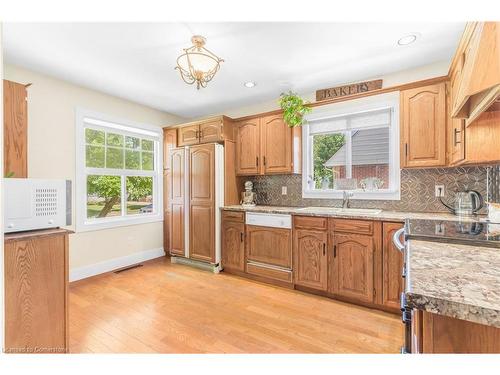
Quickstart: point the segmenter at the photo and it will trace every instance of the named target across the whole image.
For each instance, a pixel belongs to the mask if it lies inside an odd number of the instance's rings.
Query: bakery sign
[[[380,80],[375,80],[363,82],[347,85],[324,89],[318,90],[316,92],[316,101],[318,101],[330,99],[358,94],[382,88],[382,84],[383,80],[379,79]]]

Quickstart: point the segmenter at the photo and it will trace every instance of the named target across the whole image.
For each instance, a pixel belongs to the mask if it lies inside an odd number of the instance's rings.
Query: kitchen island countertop
[[[409,240],[406,253],[407,274],[406,281],[406,294],[408,306],[422,310],[500,328],[500,251],[496,248],[414,240]]]

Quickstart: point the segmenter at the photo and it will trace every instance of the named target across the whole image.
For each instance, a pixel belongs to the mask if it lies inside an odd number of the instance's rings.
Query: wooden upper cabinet
[[[190,257],[194,259],[215,263],[215,144],[192,146],[189,150],[190,186],[190,204],[189,213],[190,229],[189,233],[190,241],[189,245],[190,249]]]
[[[27,110],[27,93],[26,86],[15,82],[3,80],[4,110],[4,176],[11,175],[16,178],[27,178]]]
[[[164,128],[163,139],[163,151],[164,155],[163,160],[164,160],[163,164],[163,168],[166,170],[170,170],[170,150],[177,147],[177,129],[173,128],[174,129]]]
[[[451,118],[451,104],[452,104],[457,91],[456,87],[459,81],[460,71],[456,70],[452,75],[449,86],[450,87],[449,94],[447,97],[448,121],[448,137],[449,157],[448,161],[451,166],[462,162],[465,158],[465,135],[466,131],[465,126],[465,119]]]
[[[293,168],[292,163],[292,129],[285,125],[282,114],[268,116],[261,119],[261,142],[262,164],[264,174],[272,174],[291,173]]]
[[[185,175],[185,150],[182,148],[171,149],[170,156],[170,165],[171,167],[169,185],[169,212],[170,216],[168,220],[169,222],[169,247],[170,253],[183,256],[185,254],[184,237],[184,232],[185,228],[184,221],[185,199],[185,185],[184,181]]]
[[[200,143],[216,142],[221,141],[222,137],[223,126],[222,122],[219,118],[218,120],[208,122],[200,124],[199,129],[199,133]]]
[[[374,241],[371,236],[352,234],[341,234],[335,233],[333,237],[333,264],[329,284],[329,289],[333,294],[349,298],[353,300],[372,303],[374,300]]]
[[[293,242],[294,256],[294,274],[295,284],[321,290],[327,290],[327,284],[327,235],[327,231],[316,231],[308,229],[294,229],[294,238]]]
[[[398,312],[400,308],[400,298],[401,294],[404,290],[404,279],[402,278],[403,262],[404,262],[403,255],[394,245],[392,239],[395,232],[404,226],[400,223],[383,223],[383,259],[382,263],[383,271],[383,280],[382,301],[385,306],[393,309]]]
[[[245,246],[247,254],[247,260],[285,268],[292,268],[292,243],[291,230],[287,229],[247,225],[246,228],[246,241]]]
[[[184,146],[215,142],[221,142],[227,140],[233,140],[234,138],[233,123],[231,119],[225,116],[220,116],[213,118],[187,124],[178,128],[178,139],[179,137],[178,146]]]
[[[235,123],[237,163],[237,175],[258,175],[279,174],[300,173],[301,167],[301,131],[300,127],[292,129],[287,126],[283,120],[282,114],[266,116],[240,120]]]
[[[188,126],[182,127],[178,129],[178,136],[179,140],[178,143],[179,147],[181,146],[194,145],[199,143],[199,125],[191,125],[193,126]]]
[[[232,269],[243,272],[245,267],[244,244],[245,224],[241,222],[228,220],[222,220],[222,264],[225,269]]]
[[[446,162],[446,94],[445,83],[440,83],[435,85],[425,86],[407,90],[401,92],[401,137],[402,141],[401,148],[401,167],[425,167],[444,166]]]
[[[260,146],[260,118],[254,118],[249,120],[245,120],[235,123],[236,141],[236,171],[237,175],[256,175],[260,173],[259,168]]]

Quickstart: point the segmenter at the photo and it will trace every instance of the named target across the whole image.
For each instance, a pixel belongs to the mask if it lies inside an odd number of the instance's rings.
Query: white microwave
[[[54,228],[64,226],[71,225],[71,180],[47,179],[17,178],[4,178],[4,231],[5,233],[39,229]]]

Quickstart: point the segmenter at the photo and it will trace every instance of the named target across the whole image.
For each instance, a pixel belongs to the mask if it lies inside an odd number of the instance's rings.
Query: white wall
[[[359,81],[366,81],[376,79],[383,79],[383,87],[389,87],[430,78],[442,76],[448,73],[450,62],[448,61],[443,61],[411,69],[397,72],[381,76],[371,77],[360,77]],[[223,114],[233,118],[241,117],[274,110],[278,109],[278,97],[275,99],[270,101],[262,102],[242,107],[227,109]],[[307,93],[299,93],[306,101],[315,102],[315,92]],[[325,87],[318,87],[318,89],[327,88]],[[345,84],[349,84],[351,82],[345,82]],[[216,115],[219,113],[214,113],[212,115]]]
[[[28,90],[28,176],[34,178],[58,178],[75,180],[75,108],[80,107],[112,116],[117,118],[160,126],[183,122],[182,118],[115,97],[78,86],[15,66],[4,65],[4,78],[24,84],[32,83]],[[161,222],[145,224],[88,232],[76,233],[70,236],[70,270],[146,250],[163,248],[163,226]],[[73,185],[73,223],[75,223],[75,190]]]

